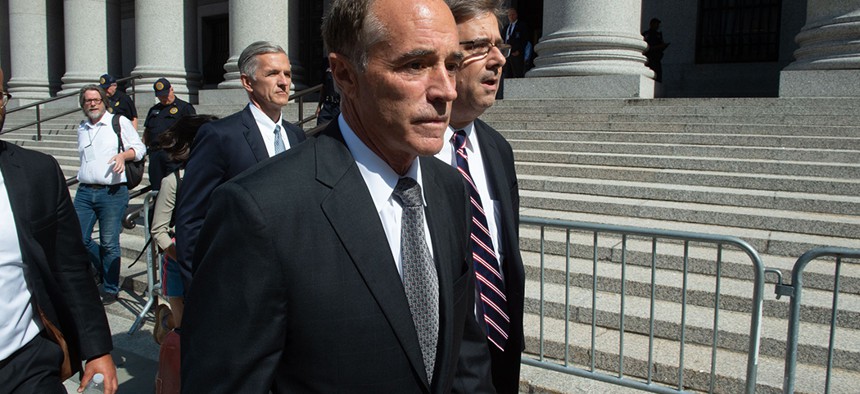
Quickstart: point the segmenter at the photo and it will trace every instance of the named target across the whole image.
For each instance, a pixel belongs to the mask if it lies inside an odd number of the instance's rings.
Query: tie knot
[[[281,127],[280,125],[276,125],[276,126],[273,132],[275,134],[279,134]]]
[[[455,149],[465,149],[466,141],[466,134],[464,130],[456,130],[452,138]]]
[[[409,177],[401,177],[399,180],[393,192],[393,194],[399,198],[404,206],[407,207],[422,206],[421,186],[413,178]]]

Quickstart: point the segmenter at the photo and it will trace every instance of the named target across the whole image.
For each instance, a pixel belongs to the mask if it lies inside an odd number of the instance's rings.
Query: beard
[[[95,123],[99,120],[100,120],[106,111],[105,110],[101,108],[96,108],[98,109],[83,109],[83,112],[86,117],[90,120],[90,123]]]

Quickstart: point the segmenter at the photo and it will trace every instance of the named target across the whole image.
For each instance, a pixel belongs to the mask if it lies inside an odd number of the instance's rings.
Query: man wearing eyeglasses
[[[443,147],[436,157],[458,169],[470,191],[472,215],[471,248],[479,294],[475,307],[476,317],[486,335],[491,357],[493,383],[498,393],[518,393],[521,352],[524,348],[523,329],[524,270],[518,244],[519,210],[518,186],[511,145],[496,130],[477,118],[494,103],[502,71],[512,47],[503,43],[498,26],[500,13],[499,0],[446,0],[456,20],[460,44],[465,56],[456,77],[457,98],[453,102],[450,124],[445,134]]]
[[[3,393],[66,393],[61,379],[83,370],[79,390],[83,390],[96,372],[104,375],[104,393],[115,394],[118,385],[115,365],[111,356],[112,344],[108,323],[95,286],[89,273],[89,261],[81,239],[78,221],[59,165],[53,157],[0,141],[0,300],[0,316],[4,320],[0,326],[0,380]],[[66,354],[58,344],[50,327],[59,328],[66,345]],[[0,130],[3,125],[9,94],[2,91],[3,102],[0,111]],[[0,69],[0,91],[4,74]],[[81,368],[82,360],[86,360],[85,368]]]
[[[120,151],[119,137],[113,128],[113,118],[117,116],[106,111],[106,91],[95,85],[87,85],[80,89],[79,101],[86,119],[78,126],[78,149],[81,163],[77,177],[80,182],[75,197],[74,205],[79,219],[85,247],[88,251],[91,262],[102,280],[104,287],[102,302],[106,305],[116,302],[119,290],[120,264],[121,252],[119,240],[122,220],[128,204],[128,189],[126,183],[125,162],[142,160],[146,149],[131,121],[123,116],[119,116],[120,134],[125,151]],[[93,229],[97,220],[99,225],[99,243],[95,242],[92,237]]]

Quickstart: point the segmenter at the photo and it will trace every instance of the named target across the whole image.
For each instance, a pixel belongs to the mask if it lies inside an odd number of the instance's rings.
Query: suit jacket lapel
[[[332,188],[330,194],[322,201],[321,206],[333,229],[338,235],[356,267],[392,328],[416,373],[426,378],[419,342],[403,287],[381,223],[366,185],[343,139],[336,121],[318,136],[315,142],[317,181]]]
[[[19,242],[21,242],[21,229],[27,228],[28,224],[25,216],[28,211],[28,183],[19,181],[27,178],[22,166],[14,156],[14,152],[6,148],[6,142],[0,141],[0,169],[3,175],[7,193],[13,212],[15,212],[14,218],[16,226],[19,230]]]
[[[288,139],[289,145],[291,148],[294,147],[302,141],[299,141],[294,129],[296,127],[285,120],[282,120],[282,126]]]
[[[249,107],[246,107],[242,113],[242,122],[245,127],[243,132],[246,140],[248,143],[258,163],[270,157],[267,150],[261,134],[253,115]]]
[[[31,273],[48,268],[43,266],[44,260],[36,258],[35,242],[31,237],[29,229],[31,225],[29,215],[32,196],[29,189],[31,183],[23,181],[27,176],[24,164],[20,162],[13,152],[6,148],[6,142],[0,141],[0,168],[2,172],[7,193],[13,213],[19,244],[25,264],[34,264],[39,266],[39,270],[31,270],[27,280],[36,280],[35,285],[41,286],[41,277]]]
[[[502,223],[496,224],[503,230],[503,234],[509,234],[514,224],[511,217],[507,217],[504,213],[513,211],[512,202],[510,196],[510,190],[506,189],[508,183],[499,149],[494,138],[490,135],[489,131],[485,131],[487,126],[479,120],[476,120],[475,126],[478,131],[479,141],[484,167],[489,183],[489,189],[491,197],[499,201],[501,205],[500,210],[502,212],[501,219]],[[499,247],[503,249],[508,242],[501,240],[505,243]]]

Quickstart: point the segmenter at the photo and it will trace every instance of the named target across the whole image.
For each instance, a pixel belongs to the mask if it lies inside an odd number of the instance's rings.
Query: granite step
[[[623,264],[613,261],[598,261],[595,279],[593,261],[574,257],[568,261],[562,256],[544,255],[543,277],[540,271],[540,254],[535,252],[527,252],[524,256],[527,275],[532,280],[538,280],[542,277],[546,287],[551,284],[563,287],[589,289],[587,305],[591,305],[590,291],[596,280],[598,292],[620,294],[623,285],[627,297],[637,297],[648,300],[652,295],[652,267],[633,264]],[[719,280],[720,292],[720,309],[745,314],[752,313],[753,274],[739,280],[722,274]],[[816,324],[830,324],[833,291],[804,287],[801,321]],[[688,306],[695,306],[712,310],[716,297],[717,278],[715,274],[703,274],[688,272],[686,294]],[[684,272],[658,268],[653,278],[656,285],[653,289],[655,299],[662,302],[679,303],[684,295],[683,286]],[[836,323],[840,334],[860,329],[860,323],[855,320],[860,317],[860,295],[842,292],[840,296],[840,316]],[[784,298],[776,300],[772,285],[766,285],[768,291],[764,293],[763,316],[780,320],[787,319],[790,299]],[[570,273],[566,278],[564,274],[566,266]],[[855,366],[860,370],[860,358]],[[787,323],[781,326],[787,330]]]
[[[660,239],[658,245],[658,258],[654,262],[652,240],[629,236],[626,241],[626,252],[622,252],[622,240],[620,236],[608,234],[600,234],[597,249],[598,260],[603,261],[646,267],[653,265],[662,270],[680,273],[685,269],[690,273],[713,277],[716,273],[716,252],[712,245],[705,245],[694,242],[688,244],[686,252],[686,266],[684,262],[685,253],[684,244],[678,241]],[[536,227],[523,225],[521,229],[520,248],[525,253],[538,253],[542,250],[549,256],[566,256],[591,262],[594,257],[593,232],[570,231],[571,244],[569,248],[565,247],[566,232],[555,229],[547,229],[544,233],[544,243],[540,244],[540,234]],[[721,252],[721,273],[723,277],[747,281],[754,277],[753,263],[749,255],[743,250],[727,245]],[[804,288],[809,288],[830,291],[834,288],[834,279],[835,265],[833,261],[822,259],[808,264],[804,272]],[[765,267],[778,270],[782,273],[785,283],[790,282],[792,271],[798,256],[782,256],[760,253],[759,257]],[[842,292],[850,294],[860,295],[860,265],[844,264],[841,271],[840,286]],[[775,283],[776,277],[772,273],[765,277],[767,283]],[[774,294],[774,288],[769,287],[766,294]]]
[[[623,370],[620,371],[618,350],[620,346],[619,332],[598,327],[595,331],[595,351],[591,352],[591,325],[567,323],[571,333],[565,342],[565,321],[558,319],[544,318],[542,326],[538,316],[526,314],[524,324],[526,331],[526,354],[537,354],[541,348],[547,361],[559,360],[554,363],[563,365],[566,353],[569,366],[589,370],[593,354],[596,369],[607,371],[610,376],[622,375],[626,378],[644,380],[648,372],[649,337],[628,332],[624,336],[624,349]],[[714,393],[739,393],[744,391],[747,360],[747,354],[720,349],[716,353],[716,377]],[[709,386],[712,354],[710,346],[687,344],[684,349],[684,389],[692,391],[709,391]],[[653,358],[652,379],[671,387],[677,387],[680,361],[680,348],[678,342],[659,338],[653,340]],[[760,355],[758,361],[756,393],[782,393],[784,359]],[[796,382],[796,393],[821,393],[824,387],[825,367],[801,364]],[[860,376],[856,371],[833,368],[832,392],[848,393],[853,391]],[[540,342],[540,330],[544,333],[544,342]]]
[[[563,178],[539,175],[518,174],[518,182],[521,190],[579,194],[648,200],[655,200],[769,209],[777,208],[781,210],[824,213],[843,215],[855,215],[860,205],[860,196],[834,195],[819,193],[804,193],[722,187],[669,184],[650,182],[582,178]]]
[[[770,208],[750,208],[733,206],[620,197],[601,196],[528,190],[520,190],[521,208],[534,208],[548,210],[585,212],[599,214],[681,222],[741,227],[771,231],[860,239],[860,216],[801,212]]]
[[[860,127],[854,126],[808,126],[786,125],[754,125],[741,123],[737,124],[705,124],[671,123],[613,122],[546,122],[514,120],[504,121],[495,121],[487,118],[486,122],[504,134],[507,130],[521,131],[525,130],[534,131],[604,131],[649,132],[704,134],[770,135],[826,136],[833,137],[852,137],[857,135]]]
[[[860,163],[825,163],[814,161],[800,161],[686,156],[667,156],[632,154],[576,152],[555,152],[535,150],[522,150],[516,149],[514,154],[518,162],[533,162],[590,165],[685,170],[784,175],[855,179],[860,172]]]
[[[777,191],[786,192],[853,196],[860,195],[860,179],[855,178],[851,179],[807,176],[711,171],[662,168],[646,168],[627,166],[617,166],[582,164],[528,162],[518,160],[515,167],[519,176],[531,175],[535,176],[605,180],[632,181],[679,185],[744,189]]]
[[[856,249],[860,247],[860,240],[853,238],[814,235],[746,228],[737,226],[727,226],[697,223],[690,223],[668,220],[660,220],[583,212],[576,212],[527,208],[521,208],[520,217],[531,216],[540,218],[564,220],[578,222],[640,227],[653,229],[685,231],[737,237],[746,241],[761,255],[771,255],[791,257],[795,259],[813,248],[830,246]]]
[[[590,153],[685,157],[713,158],[732,159],[749,159],[802,162],[835,163],[860,163],[860,149],[828,149],[794,148],[774,146],[747,146],[717,145],[702,143],[688,145],[675,143],[667,144],[648,142],[575,141],[551,140],[532,141],[527,140],[508,140],[517,151],[578,152]]]
[[[744,135],[725,133],[721,134],[709,133],[690,134],[686,133],[603,131],[568,131],[536,130],[532,131],[518,130],[503,130],[505,137],[515,146],[519,146],[519,141],[558,141],[599,142],[643,143],[685,145],[701,145],[765,147],[812,149],[860,150],[860,137],[834,137],[782,135]]]
[[[547,283],[541,288],[539,281],[529,280],[526,285],[526,313],[540,315],[541,310],[546,317],[590,326],[593,316],[598,327],[619,331],[622,324],[626,333],[633,333],[647,336],[653,330],[654,337],[681,342],[682,332],[685,343],[711,347],[714,340],[715,312],[714,308],[688,304],[683,311],[680,298],[675,300],[655,300],[653,304],[653,322],[651,318],[651,298],[628,294],[623,300],[618,292],[599,291],[594,297],[590,287],[572,286],[566,288],[563,284]],[[718,314],[717,329],[717,346],[722,349],[743,353],[749,349],[749,338],[752,316],[748,313],[721,309]],[[798,363],[827,366],[828,342],[821,339],[829,337],[830,329],[829,324],[811,324],[805,324],[798,337]],[[834,346],[833,367],[860,372],[860,330],[840,327],[837,331]],[[763,316],[761,322],[761,355],[785,359],[788,321],[778,318]],[[565,312],[565,299],[570,300]],[[632,282],[638,279],[628,277]]]

